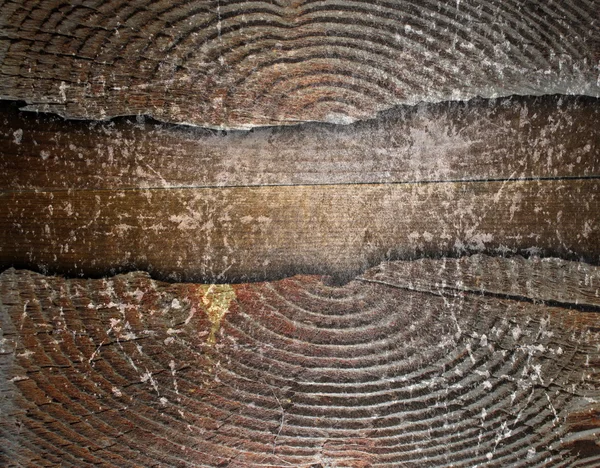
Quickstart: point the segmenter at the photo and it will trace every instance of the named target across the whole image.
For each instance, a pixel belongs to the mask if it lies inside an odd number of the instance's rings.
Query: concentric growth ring
[[[372,116],[395,105],[520,94],[570,94],[599,95],[597,64],[599,55],[597,1],[534,2],[483,0],[438,1],[390,0],[367,1],[313,0],[277,2],[227,0],[166,2],[153,0],[74,2],[28,0],[24,2],[0,2],[0,22],[5,33],[0,65],[0,96],[25,100],[35,109],[43,109],[78,118],[104,118],[126,114],[147,114],[166,121],[218,127],[237,128],[314,120],[344,123]]]
[[[589,287],[599,276],[598,268],[564,261],[506,260],[478,256],[465,259],[387,263],[341,287],[329,285],[320,277],[299,276],[275,282],[232,285],[170,284],[153,281],[146,274],[134,273],[105,280],[68,280],[9,269],[0,279],[3,319],[3,355],[13,410],[1,427],[7,438],[7,456],[23,465],[42,463],[39,453],[44,453],[47,466],[132,466],[160,464],[167,466],[471,466],[596,466],[600,453],[578,450],[596,432],[574,421],[590,416],[600,391],[598,376],[598,300]],[[522,273],[534,282],[541,273],[557,290],[571,290],[578,305],[568,303],[555,292],[535,289],[545,297],[526,297]]]

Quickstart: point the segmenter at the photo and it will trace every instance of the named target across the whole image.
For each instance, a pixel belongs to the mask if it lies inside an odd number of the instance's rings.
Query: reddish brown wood
[[[0,107],[0,268],[15,266],[86,276],[141,268],[147,271],[101,279],[63,279],[11,268],[0,274],[0,464],[11,466],[228,466],[232,467],[511,466],[600,466],[600,270],[583,261],[600,264],[598,23],[598,0],[526,1],[303,0],[297,1],[0,0],[0,98],[22,101]],[[298,276],[271,282],[209,285],[159,282],[148,275],[174,280],[233,281],[280,278],[300,272],[331,273],[334,277]],[[228,130],[311,122],[299,127],[226,132],[163,124],[142,117]],[[14,111],[24,103],[26,110],[43,110],[74,118],[103,119],[131,114],[108,122],[76,122]],[[558,94],[588,95],[451,102],[475,97]],[[365,271],[385,258],[438,258],[387,263]],[[445,258],[476,252],[514,256]],[[539,254],[578,260],[538,259]]]
[[[599,433],[600,365],[600,269],[588,265],[557,260],[496,259],[478,255],[470,258],[387,263],[338,288],[327,284],[327,278],[300,276],[271,283],[222,285],[168,284],[151,280],[147,274],[135,273],[102,280],[65,279],[9,269],[0,276],[0,306],[3,336],[0,370],[4,376],[1,393],[4,416],[0,421],[5,463],[21,466],[264,466],[460,466],[596,466],[600,461]]]

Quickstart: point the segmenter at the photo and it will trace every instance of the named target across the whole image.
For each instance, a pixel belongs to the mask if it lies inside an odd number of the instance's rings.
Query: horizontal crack
[[[280,187],[325,187],[348,186],[386,186],[450,184],[469,183],[490,183],[503,182],[510,183],[527,182],[600,180],[600,175],[591,175],[588,176],[532,177],[504,178],[470,179],[428,180],[419,180],[388,182],[364,182],[342,183],[272,184],[226,185],[193,185],[171,186],[163,187],[159,186],[143,187],[125,187],[116,189],[104,188],[90,188],[64,189],[47,188],[15,190],[8,190],[0,191],[0,195],[9,194],[42,193],[49,193],[100,192],[131,191],[154,191],[177,190],[212,189],[234,189]]]
[[[355,280],[366,283],[377,284],[404,290],[421,292],[439,296],[449,295],[456,296],[462,293],[477,296],[483,296],[528,303],[544,305],[550,307],[556,307],[585,312],[600,313],[600,307],[592,304],[584,304],[545,299],[537,299],[521,295],[516,295],[504,293],[500,293],[484,290],[463,289],[444,286],[438,289],[418,288],[399,285],[384,281],[362,278],[360,277]]]

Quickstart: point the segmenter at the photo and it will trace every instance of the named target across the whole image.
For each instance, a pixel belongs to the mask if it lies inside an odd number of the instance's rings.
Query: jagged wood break
[[[270,283],[220,285],[170,284],[154,281],[146,273],[132,273],[101,280],[65,279],[9,269],[0,276],[0,309],[3,333],[0,360],[2,455],[4,462],[26,466],[267,466],[271,467],[480,466],[514,467],[597,466],[600,462],[600,268],[556,259],[505,259],[476,256],[464,258],[385,263],[339,288],[320,276],[298,276]]]
[[[27,100],[29,109],[53,111],[68,117],[101,119],[118,115],[147,114],[165,121],[232,128],[316,121],[346,123],[375,114],[394,105],[512,95],[571,94],[600,95],[598,78],[600,6],[598,0],[564,0],[556,3],[543,0],[395,0],[284,0],[262,1],[219,0],[173,1],[129,0],[0,0],[0,98]]]
[[[538,97],[522,97],[400,106],[374,119],[345,126],[313,123],[289,127],[275,127],[225,132],[159,123],[150,119],[120,118],[110,122],[68,121],[56,116],[18,111],[18,102],[0,102],[0,191],[34,190],[38,191],[100,189],[107,190],[202,187],[435,182],[536,179],[600,178],[600,99],[557,95]]]

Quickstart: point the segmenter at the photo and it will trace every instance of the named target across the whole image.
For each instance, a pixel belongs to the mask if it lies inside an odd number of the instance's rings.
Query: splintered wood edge
[[[600,311],[600,280],[598,267],[583,263],[575,263],[555,258],[532,258],[514,257],[509,260],[499,257],[491,257],[484,255],[474,255],[469,257],[437,259],[421,259],[410,262],[401,262],[385,263],[370,269],[359,277],[361,280],[384,282],[403,288],[442,294],[467,293],[494,295],[520,300],[537,301],[576,309]]]
[[[0,275],[0,308],[2,315],[1,398],[4,461],[28,466],[43,462],[47,466],[134,466],[156,464],[255,466],[396,466],[418,462],[428,466],[489,464],[507,466],[596,466],[600,460],[600,349],[600,267],[555,259],[502,259],[480,255],[463,258],[384,263],[343,286],[331,286],[320,277],[298,276],[271,283],[206,285],[161,283],[139,272],[99,280],[67,279],[11,269]]]
[[[245,186],[438,182],[443,181],[600,178],[600,100],[580,97],[547,96],[538,98],[479,99],[465,103],[454,102],[398,108],[374,120],[346,126],[319,124],[261,129],[250,132],[217,132],[129,118],[106,122],[65,121],[54,116],[20,112],[14,103],[0,103],[0,191],[82,190],[148,188],[189,188]]]
[[[160,120],[219,128],[243,128],[320,121],[344,124],[370,117],[395,105],[513,95],[572,94],[600,96],[596,65],[600,52],[597,36],[598,2],[575,0],[550,3],[538,0],[518,4],[493,0],[431,1],[355,1],[245,2],[220,0],[199,2],[192,7],[184,0],[160,4],[147,0],[99,1],[93,8],[79,3],[59,5],[29,0],[1,3],[0,23],[5,34],[0,40],[0,97],[28,101],[28,109],[50,111],[71,118],[104,119],[120,115],[147,114]]]

